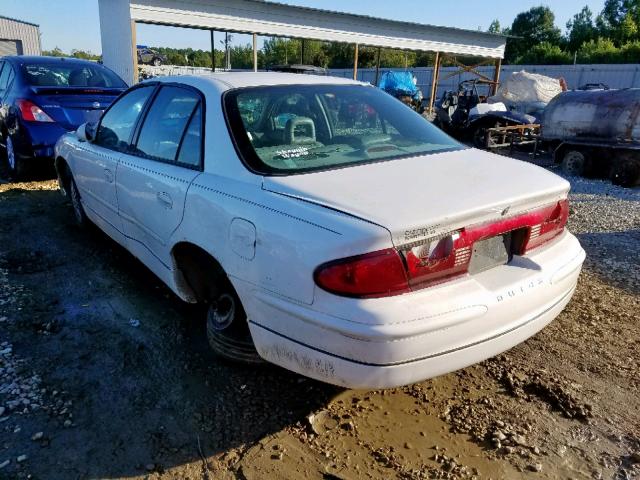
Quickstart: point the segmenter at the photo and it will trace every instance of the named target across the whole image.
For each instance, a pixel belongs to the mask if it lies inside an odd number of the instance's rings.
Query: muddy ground
[[[578,235],[589,255],[574,298],[558,319],[532,339],[501,356],[463,370],[411,386],[383,391],[349,391],[316,382],[272,366],[246,367],[220,362],[208,350],[199,311],[180,302],[140,263],[95,228],[80,230],[73,224],[70,204],[58,194],[54,181],[44,180],[0,185],[0,479],[65,479],[106,478],[219,479],[492,478],[592,478],[627,479],[640,477],[640,191],[619,189],[595,180],[575,181],[570,226]]]

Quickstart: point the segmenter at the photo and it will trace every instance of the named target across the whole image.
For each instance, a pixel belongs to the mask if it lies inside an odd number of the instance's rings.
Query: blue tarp
[[[407,71],[402,72],[394,71],[387,71],[382,75],[378,85],[379,88],[394,96],[414,96],[420,91],[414,83],[413,79],[414,77],[412,73]]]

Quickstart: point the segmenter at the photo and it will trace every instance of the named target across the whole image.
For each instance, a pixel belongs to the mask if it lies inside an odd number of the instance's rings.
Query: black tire
[[[157,67],[162,65],[162,61],[161,59],[156,57],[152,61],[153,66],[155,66]]]
[[[628,160],[626,159],[617,161],[611,166],[610,179],[613,184],[624,187],[632,187],[640,183],[640,162],[633,160]]]
[[[5,142],[6,150],[6,158],[10,177],[14,180],[22,180],[27,176],[28,170],[27,165],[24,160],[17,155],[11,136],[7,135]]]
[[[81,197],[78,189],[73,178],[70,176],[69,183],[69,195],[73,210],[75,220],[77,225],[81,227],[85,227],[89,221],[87,217],[83,206],[81,201]]]
[[[211,348],[216,355],[224,359],[245,364],[260,364],[264,362],[257,352],[250,334],[246,314],[239,298],[229,280],[225,277],[218,275],[214,286],[209,289],[206,313],[206,328],[208,341]]]
[[[584,152],[577,150],[569,149],[564,152],[561,163],[562,170],[566,175],[575,176],[584,176],[590,173],[590,162],[587,156]]]

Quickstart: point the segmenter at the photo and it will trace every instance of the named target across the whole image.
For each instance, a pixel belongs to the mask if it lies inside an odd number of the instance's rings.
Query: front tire
[[[69,195],[73,209],[74,215],[75,220],[77,225],[81,227],[85,227],[88,223],[88,219],[81,201],[81,197],[79,191],[73,178],[70,178],[69,185]]]
[[[154,58],[152,62],[153,66],[154,66],[158,67],[162,65],[162,63],[161,59],[157,58]]]

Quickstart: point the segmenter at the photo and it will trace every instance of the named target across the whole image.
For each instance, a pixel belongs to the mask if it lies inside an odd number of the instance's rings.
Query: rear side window
[[[176,161],[179,147],[183,138],[188,136],[187,141],[193,141],[194,131],[189,135],[184,135],[188,125],[200,103],[199,95],[189,89],[171,86],[162,87],[149,109],[139,134],[135,152],[139,155],[149,158],[170,162]]]
[[[3,91],[7,89],[9,78],[9,74],[11,69],[9,65],[5,62],[1,62],[3,63],[0,63],[0,91]]]
[[[179,164],[192,167],[196,167],[200,166],[202,154],[202,107],[200,104],[193,114],[183,138],[177,160]]]
[[[105,114],[102,119],[96,134],[96,139],[94,143],[107,148],[123,151],[128,148],[131,135],[145,104],[155,87],[153,86],[148,86],[135,89],[129,92],[119,99]]]

